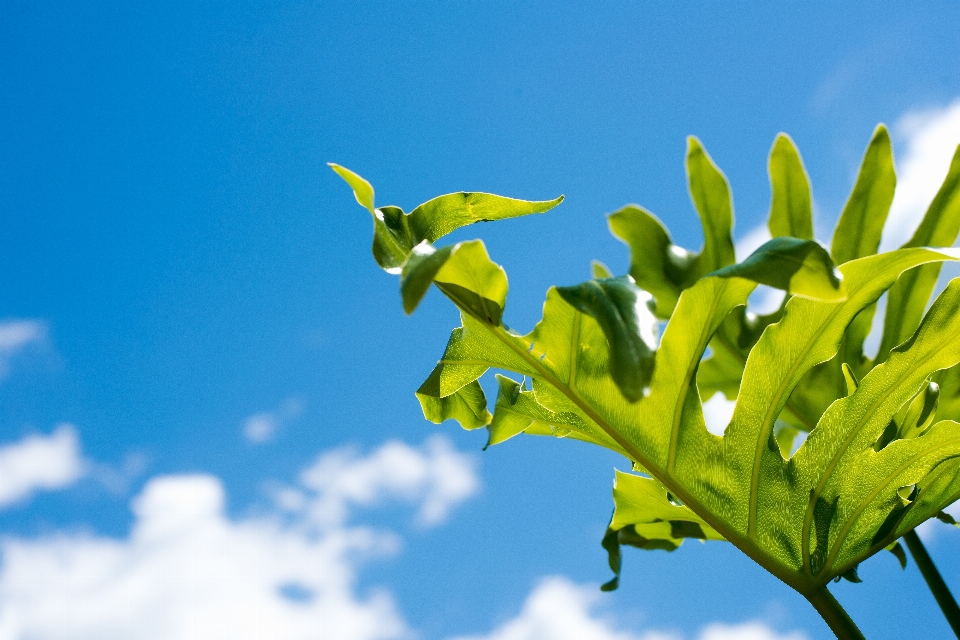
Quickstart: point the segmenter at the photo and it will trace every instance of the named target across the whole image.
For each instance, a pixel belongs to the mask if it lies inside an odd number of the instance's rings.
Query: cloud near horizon
[[[637,633],[619,628],[610,616],[598,610],[603,597],[596,585],[579,585],[560,575],[543,579],[528,596],[519,614],[485,635],[460,636],[452,640],[683,640],[683,634],[650,630]],[[807,636],[799,631],[781,635],[762,622],[754,621],[741,624],[712,623],[703,628],[697,636],[697,640],[806,640]]]
[[[297,493],[268,514],[234,520],[225,515],[226,494],[221,479],[205,474],[159,476],[149,480],[131,505],[135,520],[128,537],[116,539],[85,533],[58,532],[33,539],[7,537],[0,542],[0,639],[73,640],[202,640],[257,638],[300,639],[327,637],[342,640],[383,640],[409,637],[412,633],[387,590],[378,587],[362,595],[356,591],[357,572],[367,560],[395,553],[400,543],[396,533],[347,524],[355,509],[391,499],[415,505],[424,524],[437,524],[452,507],[473,495],[479,486],[474,457],[455,450],[444,437],[433,437],[417,448],[391,441],[365,457],[347,448],[324,453],[303,473],[297,486],[284,491]]]

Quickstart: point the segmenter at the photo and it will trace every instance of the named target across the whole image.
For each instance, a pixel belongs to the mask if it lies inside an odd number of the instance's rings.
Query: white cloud
[[[895,138],[902,140],[906,149],[898,163],[898,181],[894,199],[881,243],[881,251],[888,251],[899,247],[911,237],[946,176],[951,159],[960,141],[960,98],[944,108],[909,112],[898,121],[893,130]]]
[[[430,525],[441,522],[452,507],[475,493],[480,486],[476,473],[476,458],[456,452],[445,437],[435,436],[426,440],[420,451],[400,442],[391,440],[367,458],[359,458],[352,449],[341,449],[321,455],[314,464],[300,475],[302,487],[317,493],[311,498],[299,492],[286,492],[284,499],[291,504],[309,504],[309,512],[314,521],[326,525],[343,522],[352,506],[370,506],[385,499],[401,499],[420,504],[418,519],[421,524]]]
[[[250,416],[243,421],[243,434],[248,441],[258,444],[262,444],[271,440],[278,429],[286,423],[299,417],[303,411],[303,404],[301,399],[294,397],[286,399],[276,410],[269,412],[261,412]]]
[[[499,626],[487,635],[464,636],[454,640],[682,640],[680,634],[655,631],[636,633],[618,628],[609,617],[596,612],[603,596],[595,586],[575,584],[563,577],[551,577],[545,579],[531,592],[518,615]],[[763,623],[755,621],[737,625],[714,623],[704,628],[698,636],[699,640],[805,640],[807,636],[798,632],[780,635]]]
[[[11,360],[20,352],[30,346],[43,342],[46,337],[46,330],[44,324],[35,320],[13,320],[0,323],[0,380],[8,374]]]
[[[462,637],[453,640],[568,640],[665,640],[677,638],[673,635],[650,632],[640,635],[616,629],[610,621],[595,615],[595,611],[602,595],[597,587],[577,585],[562,577],[551,577],[543,580],[529,595],[519,615],[496,628],[489,635]]]
[[[418,504],[424,521],[431,522],[477,489],[473,458],[455,451],[444,438],[432,438],[419,448],[392,442],[364,457],[343,449],[327,453],[302,475],[300,486],[284,490],[295,497],[276,512],[234,521],[224,514],[225,493],[220,479],[207,475],[164,476],[150,480],[132,504],[135,520],[129,537],[122,539],[63,533],[32,539],[8,538],[0,543],[3,559],[0,571],[0,640],[31,639],[241,640],[245,638],[368,640],[403,638],[413,635],[386,590],[357,594],[356,575],[363,560],[395,552],[400,542],[394,533],[347,525],[350,507],[372,505],[385,498],[399,498]]]
[[[83,460],[76,431],[71,425],[61,424],[49,436],[31,435],[25,437],[16,443],[0,447],[0,508],[29,497],[38,490],[53,490],[67,487],[83,476],[87,469],[87,463]]]

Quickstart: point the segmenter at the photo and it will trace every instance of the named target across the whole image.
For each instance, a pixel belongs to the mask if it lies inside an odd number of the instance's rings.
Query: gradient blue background
[[[379,271],[369,255],[370,220],[325,162],[347,165],[375,184],[378,204],[414,205],[440,194],[465,188],[538,200],[566,194],[564,205],[544,216],[464,229],[455,238],[482,236],[511,279],[508,323],[525,330],[537,319],[546,287],[583,280],[594,257],[623,272],[628,252],[607,231],[604,215],[628,202],[640,202],[666,221],[680,245],[699,247],[701,233],[687,196],[682,163],[686,134],[698,135],[732,182],[739,230],[746,231],[763,222],[769,203],[765,156],[777,131],[790,132],[803,154],[826,225],[842,206],[872,128],[915,108],[943,105],[960,94],[960,6],[952,2],[845,4],[775,3],[385,3],[141,4],[4,2],[0,7],[0,318],[37,317],[49,322],[52,349],[0,383],[0,440],[7,442],[65,419],[78,426],[87,456],[116,464],[132,451],[146,454],[149,474],[203,470],[225,479],[234,515],[264,502],[263,480],[291,477],[321,450],[350,442],[370,448],[393,436],[413,443],[440,429],[464,449],[480,449],[484,435],[424,423],[413,393],[439,356],[457,317],[435,293],[411,319],[402,314],[395,280]],[[402,555],[367,569],[363,583],[388,585],[410,623],[428,639],[484,630],[513,615],[539,576],[560,573],[580,582],[609,578],[599,541],[611,509],[612,454],[572,443],[522,438],[482,454],[483,493],[457,510],[446,526],[421,532],[395,517],[408,541]],[[815,639],[829,634],[807,603],[727,545],[693,543],[673,554],[629,552],[621,591],[605,597],[628,624],[693,632],[707,621],[765,617],[781,629],[802,628]],[[943,638],[950,633],[912,564],[905,572],[885,553],[862,566],[863,585],[838,584],[835,591],[869,637]],[[131,523],[127,503],[139,486],[117,495],[91,482],[0,512],[0,531],[24,537],[73,526],[120,537]],[[243,419],[294,394],[306,409],[266,446],[251,446],[239,433]],[[932,550],[950,584],[960,591],[960,558],[952,536]]]

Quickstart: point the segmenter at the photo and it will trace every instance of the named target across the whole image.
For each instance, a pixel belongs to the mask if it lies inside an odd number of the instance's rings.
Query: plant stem
[[[942,611],[957,637],[960,638],[960,608],[935,565],[916,532],[912,530],[903,536],[909,550]]]
[[[865,640],[863,635],[847,613],[836,599],[825,586],[820,586],[814,590],[803,594],[821,616],[839,640]]]

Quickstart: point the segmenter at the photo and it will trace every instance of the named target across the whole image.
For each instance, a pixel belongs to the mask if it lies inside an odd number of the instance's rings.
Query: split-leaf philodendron
[[[960,250],[950,248],[960,231],[960,147],[946,179],[912,238],[898,250],[877,254],[896,183],[890,138],[881,124],[868,145],[854,188],[839,218],[829,251],[814,239],[811,188],[801,159],[791,139],[781,133],[773,144],[768,165],[773,195],[768,225],[773,239],[737,264],[732,240],[733,210],[728,182],[696,138],[689,138],[686,160],[689,189],[706,238],[700,253],[675,246],[662,222],[642,207],[630,205],[608,216],[610,230],[631,248],[630,273],[616,277],[596,262],[592,281],[548,290],[542,320],[525,336],[504,325],[508,277],[479,240],[435,246],[445,234],[472,223],[546,212],[563,200],[524,201],[483,193],[458,193],[437,197],[406,213],[396,206],[375,207],[372,185],[343,166],[331,165],[373,217],[375,261],[387,272],[399,275],[403,309],[411,314],[433,283],[458,307],[461,319],[436,367],[416,393],[427,419],[438,423],[453,418],[467,429],[487,428],[489,447],[522,433],[578,439],[612,449],[629,459],[633,473],[616,472],[613,517],[603,541],[616,576],[603,588],[616,588],[621,566],[621,545],[673,551],[687,538],[728,541],[811,602],[839,638],[860,638],[860,631],[825,586],[839,577],[857,581],[857,564],[884,548],[907,560],[899,538],[921,545],[912,529],[930,517],[952,520],[941,511],[960,497],[960,278],[949,283],[927,310],[943,261],[960,260]],[[702,404],[717,392],[737,403],[722,437],[707,431]],[[747,309],[748,298],[759,283],[786,291],[783,304],[773,313],[758,316]],[[878,354],[872,358],[863,353],[880,297],[887,292],[887,302]],[[937,570],[917,559],[956,631],[960,616],[947,589],[932,586]],[[498,374],[499,393],[491,415],[479,379],[490,368],[514,373],[520,380]],[[809,434],[795,452],[793,443],[801,431]]]

